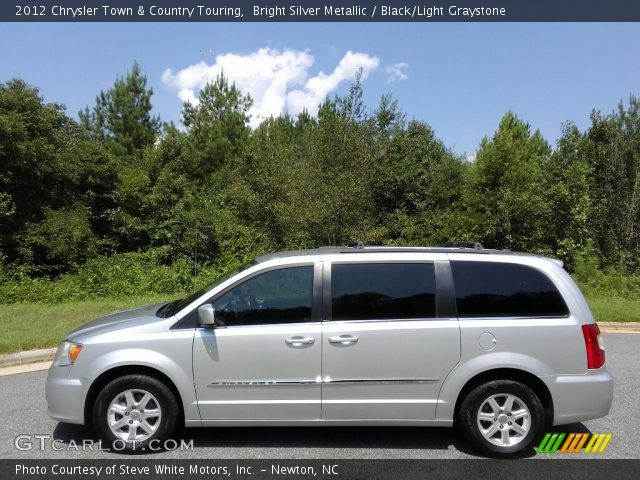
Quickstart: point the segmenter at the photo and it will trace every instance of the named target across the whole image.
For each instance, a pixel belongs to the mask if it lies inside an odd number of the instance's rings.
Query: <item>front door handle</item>
[[[334,336],[329,338],[329,342],[333,344],[352,345],[357,343],[359,339],[357,336],[349,335],[342,335],[338,336]]]
[[[310,345],[314,343],[315,339],[312,337],[293,336],[285,340],[285,344],[297,346],[302,345]]]

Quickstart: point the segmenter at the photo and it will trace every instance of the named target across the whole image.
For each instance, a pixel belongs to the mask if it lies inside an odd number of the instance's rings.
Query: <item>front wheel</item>
[[[543,432],[545,421],[544,408],[534,391],[522,383],[510,380],[494,380],[476,387],[467,394],[460,405],[458,416],[459,425],[463,433],[479,451],[492,456],[507,457],[532,448],[535,442]]]
[[[109,447],[116,450],[135,451],[146,450],[150,443],[155,440],[154,447],[161,446],[158,442],[165,440],[175,431],[180,414],[179,406],[174,394],[164,383],[153,377],[145,375],[127,375],[113,380],[105,386],[98,396],[94,407],[93,422],[102,439],[106,441]]]

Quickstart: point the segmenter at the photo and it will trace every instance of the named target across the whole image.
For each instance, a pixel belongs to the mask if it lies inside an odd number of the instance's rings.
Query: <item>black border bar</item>
[[[564,480],[602,480],[606,478],[625,479],[640,479],[640,460],[570,459],[565,454],[564,459],[549,458],[514,460],[475,459],[437,460],[305,460],[270,459],[266,460],[190,460],[184,459],[174,460],[129,458],[125,459],[95,460],[0,460],[0,478],[7,480],[19,479],[26,480],[46,479],[73,480],[84,480],[95,479],[106,480],[135,478],[141,480],[162,479],[173,480],[183,478],[193,480],[212,480],[226,478],[260,480],[282,478],[328,480],[369,479],[373,480],[392,479],[414,479],[533,480],[556,478]],[[158,473],[157,468],[163,469],[165,473]],[[25,473],[30,468],[32,473]]]
[[[422,23],[435,22],[640,22],[640,0],[435,0],[275,0],[96,0],[3,0],[0,4],[0,21],[5,22],[418,22]]]

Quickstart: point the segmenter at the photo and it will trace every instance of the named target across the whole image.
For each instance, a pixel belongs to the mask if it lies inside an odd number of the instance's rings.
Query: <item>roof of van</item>
[[[313,249],[284,251],[267,254],[256,258],[256,262],[261,263],[273,259],[300,256],[335,254],[379,253],[465,253],[475,255],[486,255],[491,254],[533,256],[539,256],[533,254],[517,252],[506,250],[479,248],[453,247],[413,247],[391,246],[364,246],[354,247],[340,246],[336,247],[330,246]]]

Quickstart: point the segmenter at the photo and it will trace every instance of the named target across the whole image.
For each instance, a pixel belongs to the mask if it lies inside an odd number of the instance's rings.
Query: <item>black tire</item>
[[[546,422],[544,409],[540,400],[533,390],[527,386],[519,382],[511,380],[494,380],[479,385],[466,394],[459,407],[457,418],[457,424],[463,435],[479,453],[493,457],[512,457],[531,450],[535,443],[543,434]],[[519,402],[523,402],[529,411],[529,419],[528,432],[519,438],[509,439],[509,443],[518,442],[513,445],[497,445],[488,440],[481,431],[479,424],[489,430],[492,425],[491,420],[479,422],[480,407],[483,407],[483,412],[491,412],[491,405],[482,405],[493,395],[500,407],[500,400],[509,395],[517,397],[514,405],[519,406]],[[494,422],[500,428],[506,428],[505,436],[520,434],[510,429],[515,427],[508,427],[506,423],[501,426],[500,419],[509,420],[521,426],[524,420],[511,417],[504,418],[499,415],[494,418]],[[497,430],[492,439],[496,442],[501,442],[502,430]]]
[[[117,451],[138,452],[147,450],[151,441],[154,450],[161,449],[164,440],[170,438],[175,431],[181,417],[180,408],[176,397],[170,388],[161,381],[149,375],[133,374],[117,378],[108,383],[99,394],[94,405],[93,416],[93,425],[104,443],[103,446]],[[109,426],[109,408],[111,403],[115,398],[129,390],[138,390],[150,393],[154,398],[152,405],[157,403],[160,411],[159,419],[150,418],[148,423],[153,423],[155,431],[146,438],[140,440],[128,441],[117,436]],[[142,435],[146,433],[141,429]],[[131,415],[127,412],[127,416]],[[127,428],[126,424],[123,428]]]

